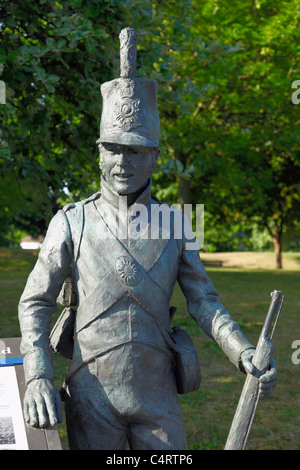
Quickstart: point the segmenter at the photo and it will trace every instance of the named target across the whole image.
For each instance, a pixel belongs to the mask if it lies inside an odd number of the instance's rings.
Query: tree
[[[217,99],[216,107],[224,124],[218,127],[218,133],[225,144],[223,152],[229,156],[224,160],[233,159],[235,168],[233,175],[237,184],[230,186],[234,199],[229,198],[229,206],[234,214],[234,207],[248,217],[255,220],[263,227],[267,228],[273,240],[277,268],[282,268],[281,253],[282,237],[285,229],[299,218],[299,192],[300,160],[297,123],[298,119],[298,111],[291,101],[291,88],[292,76],[299,70],[298,47],[298,31],[300,14],[297,1],[285,3],[279,1],[271,2],[267,0],[254,2],[221,2],[215,17],[220,13],[220,19],[216,20],[226,33],[229,41],[240,40],[244,49],[233,57],[227,72],[228,77]],[[235,12],[228,16],[228,11]]]
[[[134,8],[137,1],[76,0],[56,1],[3,1],[0,8],[2,18],[0,25],[1,36],[0,65],[1,79],[6,83],[6,105],[1,105],[0,153],[1,175],[5,184],[3,188],[7,194],[12,184],[18,201],[6,200],[6,220],[33,232],[44,233],[51,217],[65,202],[89,196],[98,186],[99,177],[97,141],[101,111],[100,84],[119,75],[119,34],[122,27],[138,23],[142,29],[144,23],[151,23],[152,7],[151,2],[143,9]]]
[[[159,85],[159,107],[162,131],[161,142],[162,152],[157,172],[153,177],[153,185],[158,196],[171,202],[202,203],[214,224],[255,222],[268,229],[273,238],[279,268],[282,236],[287,227],[299,218],[299,180],[298,107],[291,102],[291,85],[299,69],[298,38],[299,9],[297,0],[289,2],[262,0],[240,2],[236,0],[164,2],[157,0],[127,0],[108,2],[104,0],[29,1],[24,5],[20,1],[2,2],[0,71],[7,86],[7,105],[1,105],[0,167],[4,192],[9,187],[18,201],[18,211],[11,199],[5,197],[5,227],[12,223],[31,231],[44,232],[52,214],[66,202],[86,197],[98,187],[98,157],[95,143],[101,112],[100,83],[119,76],[119,31],[126,26],[134,26],[138,32],[138,76],[157,78]]]
[[[101,106],[100,84],[119,75],[119,32],[124,26],[131,25],[138,30],[138,76],[158,78],[160,86],[159,103],[166,138],[162,139],[171,151],[170,140],[176,138],[178,145],[183,131],[177,128],[178,120],[172,120],[175,109],[186,116],[185,127],[189,126],[189,112],[194,95],[189,93],[193,87],[199,96],[196,89],[181,70],[194,54],[193,46],[188,43],[194,12],[191,0],[186,0],[179,3],[171,2],[130,0],[114,2],[92,0],[86,1],[78,0],[39,2],[30,0],[25,4],[18,1],[4,2],[1,8],[3,21],[0,25],[2,37],[0,60],[2,77],[7,85],[7,104],[1,108],[1,174],[7,185],[3,187],[4,191],[13,183],[18,201],[18,208],[6,198],[6,220],[32,232],[45,232],[49,220],[63,203],[85,197],[98,188],[98,157],[95,142],[97,137]],[[186,157],[185,148],[181,142],[182,150],[176,161],[177,175],[183,192],[186,188],[185,179],[190,177],[191,171],[182,167]]]
[[[188,50],[185,54],[173,52],[178,64],[178,74],[186,79],[186,87],[181,80],[180,108],[171,108],[172,113],[164,114],[170,149],[177,173],[181,173],[184,184],[179,180],[179,195],[184,202],[205,202],[206,209],[214,215],[214,220],[229,222],[243,220],[254,221],[267,228],[272,237],[276,256],[276,267],[281,268],[281,246],[283,234],[287,227],[299,219],[299,171],[298,110],[291,100],[291,85],[299,69],[298,32],[300,14],[298,1],[285,2],[264,0],[243,2],[223,0],[216,2],[195,2],[195,18],[189,29]]]

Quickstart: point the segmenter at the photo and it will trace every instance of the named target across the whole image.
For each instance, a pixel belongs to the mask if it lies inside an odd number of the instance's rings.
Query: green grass
[[[292,351],[291,344],[296,339],[300,339],[300,332],[298,315],[300,304],[299,292],[300,278],[300,271],[240,270],[216,268],[207,268],[208,273],[218,291],[224,305],[233,317],[240,325],[249,340],[256,344],[270,303],[269,295],[274,289],[281,290],[286,297],[273,339],[276,347],[274,355],[278,371],[278,384],[274,392],[266,401],[259,404],[247,445],[248,449],[300,449],[300,365],[294,365],[291,360]],[[174,301],[186,323],[186,328],[191,334],[198,349],[200,361],[202,365],[202,384],[198,392],[181,397],[188,440],[190,447],[207,443],[205,448],[210,449],[217,447],[223,449],[244,381],[244,376],[237,371],[214,343],[209,340],[197,327],[185,312],[185,300],[178,289],[174,294]]]
[[[300,450],[300,365],[293,365],[291,358],[292,353],[291,344],[296,339],[300,339],[299,316],[300,299],[299,295],[300,271],[284,270],[265,270],[218,268],[207,267],[207,271],[219,293],[224,305],[251,341],[256,344],[270,301],[269,295],[274,289],[281,290],[286,296],[284,304],[274,337],[276,349],[274,355],[278,371],[278,384],[274,392],[266,401],[259,404],[247,445],[250,450],[263,449]],[[202,371],[202,384],[197,392],[180,396],[189,449],[223,450],[245,378],[229,361],[217,345],[204,334],[186,312],[186,302],[177,285],[171,303],[178,308],[174,323],[182,325],[191,335],[198,350]],[[14,249],[10,250],[1,248],[0,256],[0,337],[9,337],[20,336],[17,314],[17,306],[27,278],[36,260],[36,253]],[[56,384],[59,388],[65,376],[69,362],[55,355]],[[59,426],[63,448],[68,449],[65,423]]]

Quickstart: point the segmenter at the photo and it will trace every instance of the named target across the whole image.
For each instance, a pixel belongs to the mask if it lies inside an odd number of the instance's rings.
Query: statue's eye
[[[138,155],[142,153],[143,153],[143,148],[136,146],[132,146],[134,147],[130,147],[129,152],[129,154]]]

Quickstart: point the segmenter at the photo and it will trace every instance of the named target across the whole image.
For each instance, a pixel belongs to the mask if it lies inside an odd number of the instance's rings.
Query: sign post
[[[21,338],[2,338],[0,341],[0,449],[23,450],[61,450],[61,443],[56,427],[52,429],[37,429],[30,426],[24,421],[23,410],[23,400],[25,392],[25,380],[23,366],[23,357],[20,351],[20,346]]]

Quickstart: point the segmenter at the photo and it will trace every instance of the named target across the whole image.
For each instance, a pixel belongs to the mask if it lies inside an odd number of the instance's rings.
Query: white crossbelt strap
[[[132,254],[113,233],[111,238],[105,240],[105,249],[98,254],[94,251],[95,255],[104,269],[104,275],[93,292],[83,299],[77,311],[76,330],[77,333],[101,315],[124,295],[124,293],[128,293],[132,297],[165,329],[165,327],[160,320],[162,311],[169,311],[169,300],[166,294],[160,286],[149,276],[148,272],[153,266],[161,255],[168,242],[165,238],[156,240],[156,256],[151,257],[151,264],[147,256],[146,268],[133,256],[134,248]],[[84,238],[90,245],[91,243],[88,236]]]

